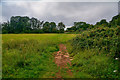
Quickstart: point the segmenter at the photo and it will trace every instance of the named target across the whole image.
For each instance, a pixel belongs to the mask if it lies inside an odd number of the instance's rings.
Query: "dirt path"
[[[61,71],[62,69],[66,69],[67,70],[67,74],[70,76],[72,76],[72,73],[68,66],[68,64],[72,65],[71,64],[70,58],[65,45],[64,44],[60,44],[59,46],[59,50],[60,51],[56,52],[55,57],[55,64],[57,64],[58,68],[60,68],[58,73],[56,73],[56,78],[62,78],[61,73],[62,75]]]

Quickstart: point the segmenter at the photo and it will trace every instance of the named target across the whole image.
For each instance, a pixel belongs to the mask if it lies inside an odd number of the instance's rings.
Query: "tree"
[[[14,17],[13,15],[10,20],[11,29],[12,27],[14,29],[14,33],[25,33],[23,32],[27,30],[26,29],[30,28],[30,21],[29,17],[25,16],[26,17],[16,16]]]
[[[37,19],[32,17],[30,20],[31,28],[33,29],[37,29],[38,27],[38,20]]]
[[[50,25],[50,32],[54,33],[57,32],[56,23],[55,22],[51,22]]]
[[[49,22],[45,22],[43,25],[43,30],[44,32],[49,33],[51,29],[50,30],[50,26]]]
[[[57,26],[60,33],[63,33],[64,31],[65,25],[61,22],[57,24],[59,25]]]
[[[90,24],[88,24],[85,22],[74,22],[74,27],[76,27],[76,29],[74,28],[75,30],[84,31],[82,30],[87,30],[90,26]]]
[[[41,21],[41,23],[38,19],[37,21],[38,25],[37,24],[37,29],[42,29],[44,21]]]
[[[2,33],[9,33],[8,30],[9,32],[9,27],[7,22],[5,22],[1,25],[2,29]]]
[[[115,26],[116,28],[117,25],[120,26],[120,14],[118,15],[113,17],[111,21],[109,23],[109,27],[114,27]]]
[[[97,25],[100,26],[98,25],[104,26],[108,26],[108,21],[107,23],[106,19],[102,19],[101,21],[96,23],[96,25]]]

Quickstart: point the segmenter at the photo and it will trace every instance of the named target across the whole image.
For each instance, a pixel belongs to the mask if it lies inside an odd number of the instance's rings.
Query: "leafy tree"
[[[51,29],[50,30],[50,26],[49,22],[45,22],[43,25],[43,30],[44,32],[49,33]]]
[[[12,16],[10,20],[10,24],[13,29],[14,29],[14,33],[24,33],[25,30],[29,28],[30,28],[30,21],[29,17],[25,16],[25,17],[16,16],[14,17]]]
[[[96,23],[96,25],[107,26],[108,26],[108,21],[107,23],[106,19],[102,19],[101,21]]]
[[[65,24],[64,26],[63,22],[58,23],[58,26],[57,26],[60,33],[63,33],[64,32]]]
[[[78,29],[74,26],[70,27],[72,28],[67,28],[67,32],[74,32]]]
[[[2,33],[8,33],[9,29],[8,24],[5,22],[1,25],[2,29]],[[3,27],[2,28],[2,26],[3,26]]]
[[[1,24],[2,29],[2,33],[13,33],[13,29],[14,31],[13,26],[12,28],[9,21],[6,21],[8,22],[3,22],[5,23]]]
[[[111,21],[109,23],[109,27],[117,27],[117,25],[120,26],[120,14],[118,15],[113,17]]]
[[[37,23],[38,21],[37,29],[42,29],[44,21],[41,21],[41,23],[38,19]]]
[[[54,33],[57,32],[56,23],[55,22],[51,22],[50,25],[50,32]]]
[[[38,24],[38,20],[37,19],[32,17],[30,20],[32,30],[33,29],[37,29],[39,25]]]
[[[88,24],[85,22],[74,22],[74,26],[76,27],[76,30],[83,31],[83,30],[87,30],[89,28],[90,24]]]

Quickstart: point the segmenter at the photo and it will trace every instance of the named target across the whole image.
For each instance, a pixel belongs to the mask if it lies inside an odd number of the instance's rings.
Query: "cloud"
[[[61,21],[65,23],[67,26],[74,25],[72,24],[76,21],[84,21],[91,24],[95,24],[97,20],[98,21],[99,21],[104,18],[108,20],[107,21],[111,20],[112,17],[118,14],[118,9],[117,2],[49,2],[29,1],[16,1],[14,2],[3,2],[2,5],[2,11],[4,19],[8,20],[12,16],[24,16],[35,17],[41,20],[48,21],[55,21],[57,23]]]

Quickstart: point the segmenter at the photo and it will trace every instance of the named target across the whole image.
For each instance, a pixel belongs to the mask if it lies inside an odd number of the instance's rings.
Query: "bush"
[[[100,50],[98,51],[104,50],[107,54],[112,53],[113,58],[114,56],[120,56],[118,55],[119,54],[115,55],[116,52],[118,52],[118,47],[119,43],[118,38],[119,40],[118,35],[118,30],[120,27],[115,27],[117,28],[97,28],[93,30],[87,31],[85,31],[81,34],[76,37],[72,40],[72,44],[70,45],[72,45],[74,49],[78,50],[81,49],[83,50],[88,49],[92,49],[97,48]]]
[[[80,34],[68,42],[68,50],[70,54],[71,57],[73,57],[72,66],[72,68],[74,72],[74,74],[82,74],[82,73],[87,75],[84,78],[89,74],[88,79],[89,77],[96,78],[120,78],[119,75],[119,66],[118,61],[113,58],[120,58],[120,52],[119,48],[120,44],[119,40],[120,40],[119,36],[118,36],[120,31],[120,27],[119,26],[115,28],[101,27],[95,28],[88,31],[89,30],[84,31]],[[78,75],[77,77],[81,77],[82,76]],[[115,69],[118,72],[114,72]]]

